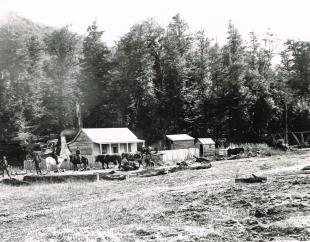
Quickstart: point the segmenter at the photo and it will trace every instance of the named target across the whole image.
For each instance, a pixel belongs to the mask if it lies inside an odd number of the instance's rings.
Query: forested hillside
[[[135,25],[110,49],[102,42],[103,30],[98,29],[96,23],[90,23],[86,36],[80,36],[70,31],[68,27],[58,29],[39,25],[16,15],[12,15],[0,24],[0,139],[4,141],[28,139],[33,135],[58,133],[67,128],[78,128],[77,113],[81,112],[84,127],[128,127],[150,143],[160,140],[168,133],[188,133],[195,137],[211,137],[218,141],[223,140],[230,142],[261,142],[270,134],[284,131],[286,112],[289,131],[310,131],[310,42],[285,39],[280,64],[274,65],[273,59],[279,46],[283,44],[270,33],[260,36],[249,32],[249,38],[242,37],[232,22],[228,23],[226,44],[221,45],[207,36],[204,31],[193,32],[179,15],[174,16],[167,27],[163,27],[151,19]]]

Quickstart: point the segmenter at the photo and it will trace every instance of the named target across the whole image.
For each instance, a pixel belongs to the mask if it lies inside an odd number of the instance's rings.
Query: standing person
[[[53,147],[52,150],[51,157],[55,159],[57,166],[59,164],[58,159],[58,157],[56,151],[56,147]]]
[[[5,157],[4,155],[2,160],[0,160],[0,168],[3,172],[3,178],[4,176],[4,172],[5,170],[10,179],[12,178],[8,170],[8,163],[6,159],[6,155]]]
[[[81,157],[81,152],[79,148],[80,147],[77,147],[76,154],[78,160],[80,163]]]
[[[34,155],[33,161],[35,165],[35,168],[38,176],[40,172],[40,175],[42,175],[42,173],[39,164],[40,166],[41,158],[38,153],[35,152]]]

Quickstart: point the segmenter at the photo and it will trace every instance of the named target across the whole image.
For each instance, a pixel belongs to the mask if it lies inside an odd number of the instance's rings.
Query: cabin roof
[[[70,143],[74,142],[80,134],[82,132],[84,132],[92,142],[100,144],[119,143],[129,143],[144,142],[144,140],[141,140],[136,137],[128,128],[84,128],[79,131],[79,132],[74,139]]]
[[[166,135],[167,138],[172,141],[179,141],[190,140],[194,140],[194,138],[186,134],[176,134],[174,135]]]
[[[198,138],[197,140],[197,144],[201,144],[205,145],[205,144],[209,145],[213,145],[216,143],[210,138]]]

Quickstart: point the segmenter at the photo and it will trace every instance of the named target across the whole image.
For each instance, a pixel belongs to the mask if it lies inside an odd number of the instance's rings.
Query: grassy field
[[[106,181],[82,183],[42,184],[32,185],[28,187],[13,187],[0,185],[0,241],[272,241],[301,241],[310,240],[310,174],[303,174],[299,172],[302,167],[310,164],[310,153],[297,154],[293,153],[284,156],[275,156],[264,158],[254,158],[214,162],[212,169],[189,171],[182,171],[161,176],[145,178],[132,177],[124,181]],[[268,179],[267,183],[259,184],[234,184],[234,178],[253,174],[260,175],[266,175]]]

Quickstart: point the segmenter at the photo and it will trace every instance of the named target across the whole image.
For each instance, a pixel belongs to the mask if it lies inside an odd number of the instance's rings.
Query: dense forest
[[[165,134],[180,133],[187,133],[195,137],[212,137],[215,141],[240,142],[262,142],[271,134],[284,132],[286,120],[289,131],[310,131],[310,42],[295,40],[286,40],[281,43],[280,64],[273,64],[279,44],[273,33],[267,32],[262,38],[251,32],[245,41],[231,21],[228,23],[226,44],[221,45],[209,38],[204,31],[192,32],[180,15],[174,16],[166,27],[161,26],[152,18],[135,25],[110,49],[102,40],[103,30],[98,29],[96,22],[90,23],[85,36],[76,35],[66,27],[57,29],[37,24],[16,15],[12,15],[0,24],[0,140],[6,142],[29,139],[38,135],[60,132],[65,129],[78,129],[79,123],[86,127],[128,127],[151,144],[163,139]]]

